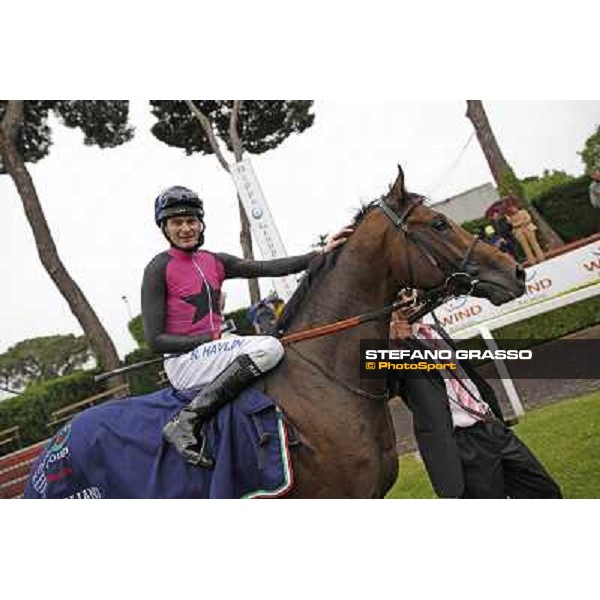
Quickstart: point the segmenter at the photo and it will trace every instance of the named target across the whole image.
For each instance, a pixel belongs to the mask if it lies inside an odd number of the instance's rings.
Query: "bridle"
[[[399,283],[406,289],[416,289],[414,278],[414,273],[409,251],[410,241],[417,248],[430,264],[442,273],[445,278],[442,284],[426,292],[419,292],[416,304],[421,305],[421,309],[412,315],[409,320],[413,322],[435,309],[452,297],[471,294],[479,281],[477,277],[479,270],[478,264],[473,258],[474,250],[479,238],[475,235],[456,271],[443,265],[444,261],[436,257],[429,247],[409,229],[408,217],[416,207],[422,204],[424,198],[420,196],[418,200],[410,202],[403,212],[399,215],[391,208],[384,197],[375,201],[374,205],[382,211],[395,227],[406,239],[406,257],[408,276],[407,281]]]

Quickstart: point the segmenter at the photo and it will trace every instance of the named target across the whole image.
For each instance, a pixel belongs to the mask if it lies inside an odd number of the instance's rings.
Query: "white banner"
[[[441,323],[450,334],[487,321],[494,318],[564,293],[570,290],[600,282],[600,241],[596,241],[526,269],[526,294],[518,299],[497,307],[485,299],[465,296],[451,301],[436,309],[436,314]],[[427,321],[433,320],[428,314]]]
[[[262,258],[266,260],[286,257],[287,253],[275,224],[263,193],[249,160],[245,159],[229,168],[250,224],[252,233],[259,247]],[[279,297],[287,302],[296,288],[296,280],[294,276],[272,278],[272,282]]]

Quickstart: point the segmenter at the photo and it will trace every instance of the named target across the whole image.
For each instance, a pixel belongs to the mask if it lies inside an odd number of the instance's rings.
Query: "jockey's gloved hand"
[[[328,238],[328,240],[322,250],[323,254],[325,254],[331,251],[346,242],[349,236],[353,233],[354,229],[352,226],[347,226],[342,229]]]

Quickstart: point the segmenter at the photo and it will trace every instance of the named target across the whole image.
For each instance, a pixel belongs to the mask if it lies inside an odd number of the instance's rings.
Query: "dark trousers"
[[[560,488],[533,454],[507,426],[497,420],[490,422],[482,422],[466,428],[457,428],[454,433],[464,473],[465,485],[464,498],[563,498]]]

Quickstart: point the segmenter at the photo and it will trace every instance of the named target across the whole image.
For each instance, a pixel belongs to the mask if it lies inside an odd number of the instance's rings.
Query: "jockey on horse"
[[[145,269],[142,287],[142,312],[146,341],[153,352],[165,354],[165,372],[173,388],[196,392],[195,397],[164,427],[163,436],[191,464],[209,468],[213,463],[203,457],[201,427],[221,406],[234,399],[251,382],[277,365],[284,355],[283,345],[273,336],[230,337],[221,341],[222,318],[220,304],[221,287],[225,279],[285,276],[305,270],[311,260],[320,252],[311,252],[303,255],[265,261],[244,260],[231,255],[203,250],[205,225],[203,201],[191,190],[177,185],[164,190],[155,201],[155,221],[170,244],[170,249],[155,256]],[[353,229],[344,228],[322,249],[322,253],[329,252],[344,242]]]
[[[156,219],[172,247],[152,261],[145,274],[143,310],[147,337],[154,350],[176,356],[165,359],[167,375],[181,393],[169,388],[147,395],[110,402],[84,410],[56,434],[34,465],[25,493],[26,498],[73,498],[93,494],[105,498],[230,498],[253,497],[322,498],[381,498],[397,478],[398,460],[384,379],[364,379],[356,365],[361,340],[386,339],[389,334],[389,317],[399,290],[406,287],[420,290],[426,310],[449,295],[470,292],[499,306],[525,293],[525,271],[507,255],[477,239],[405,189],[402,168],[388,193],[365,206],[354,219],[354,231],[340,251],[313,262],[312,255],[266,262],[246,261],[201,250],[204,216],[202,203],[194,193],[180,188],[162,193],[157,203]],[[310,261],[310,272],[289,302],[278,329],[285,331],[286,360],[276,369],[264,374],[264,389],[243,394],[236,408],[225,406],[202,430],[198,445],[195,426],[246,384],[281,359],[279,341],[273,338],[220,338],[220,311],[218,293],[225,277],[253,277],[300,270]],[[194,465],[211,466],[201,458],[205,449],[215,460],[214,469],[199,469]],[[164,443],[162,430],[175,414],[179,415],[167,429],[167,437],[179,445]]]

